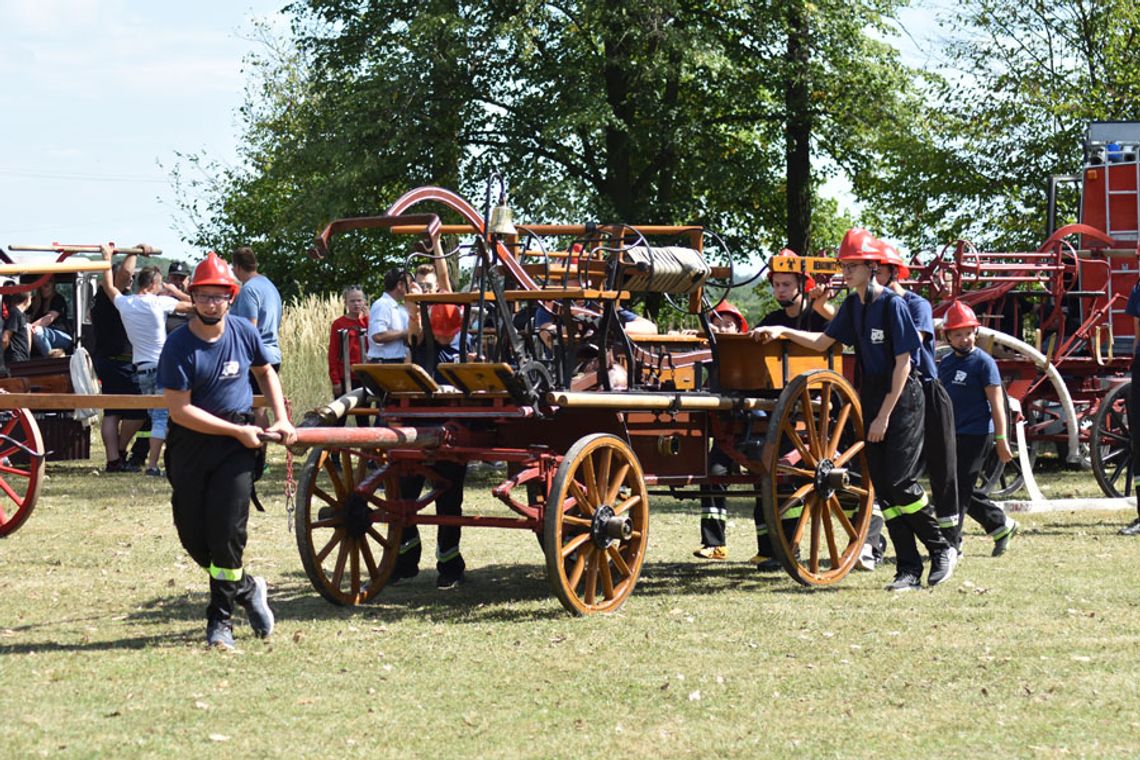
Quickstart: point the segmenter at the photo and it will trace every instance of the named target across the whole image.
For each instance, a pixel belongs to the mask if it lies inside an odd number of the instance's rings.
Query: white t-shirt
[[[405,307],[394,299],[389,293],[385,292],[372,306],[370,312],[368,350],[367,354],[369,359],[405,359],[407,355],[407,347],[403,339],[399,339],[385,343],[376,343],[370,336],[392,330],[406,331],[408,327],[408,313]]]
[[[133,349],[132,360],[135,365],[151,363],[157,365],[166,337],[165,322],[166,316],[174,311],[178,301],[172,297],[148,294],[120,295],[114,299],[114,304],[121,314],[123,325]]]

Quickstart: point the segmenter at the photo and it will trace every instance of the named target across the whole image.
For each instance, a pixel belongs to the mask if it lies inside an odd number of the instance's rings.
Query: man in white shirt
[[[406,273],[398,269],[393,269],[386,274],[384,280],[384,294],[372,304],[369,321],[370,331],[367,356],[370,361],[382,363],[402,363],[407,361],[408,352],[407,343],[409,320],[408,313],[402,302],[408,290],[407,277]]]
[[[188,296],[175,288],[169,288],[164,284],[161,271],[154,267],[146,267],[138,272],[136,283],[138,291],[136,295],[125,295],[116,286],[109,270],[103,272],[102,286],[107,296],[118,310],[132,348],[132,360],[141,393],[145,395],[162,394],[157,385],[157,365],[166,337],[166,317],[173,312],[190,312],[194,308]],[[165,407],[147,410],[152,423],[146,475],[162,477],[163,473],[158,466],[158,458],[166,437],[167,411]],[[103,259],[110,262],[115,249],[110,244],[101,246]],[[133,271],[135,253],[127,254],[122,266]]]

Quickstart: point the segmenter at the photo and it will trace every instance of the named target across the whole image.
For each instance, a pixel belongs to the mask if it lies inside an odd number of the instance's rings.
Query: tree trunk
[[[812,191],[810,145],[813,122],[810,100],[810,42],[807,12],[800,0],[794,0],[788,4],[788,27],[785,90],[785,144],[787,184],[786,199],[787,220],[786,225],[788,247],[802,255],[811,255]]]

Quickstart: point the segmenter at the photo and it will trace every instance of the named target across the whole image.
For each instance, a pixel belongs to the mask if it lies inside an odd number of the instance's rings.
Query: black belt
[[[253,423],[255,418],[251,410],[242,412],[235,412],[215,413],[216,416],[229,422],[236,424],[248,425]]]

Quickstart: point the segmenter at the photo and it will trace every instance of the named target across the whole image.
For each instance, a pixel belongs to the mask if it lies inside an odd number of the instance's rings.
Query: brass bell
[[[490,234],[502,237],[512,237],[518,235],[518,231],[513,223],[513,211],[506,203],[505,198],[500,198],[500,205],[496,206],[492,209],[490,221]]]

